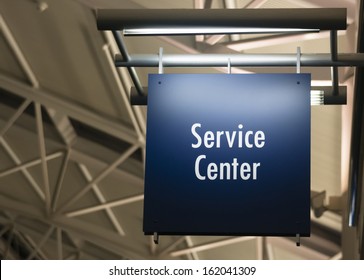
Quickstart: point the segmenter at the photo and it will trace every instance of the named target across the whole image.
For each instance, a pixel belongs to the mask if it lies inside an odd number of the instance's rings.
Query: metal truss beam
[[[82,197],[91,189],[93,185],[98,183],[100,181],[119,166],[122,163],[134,153],[140,146],[138,145],[133,145],[122,154],[112,163],[106,168],[102,171],[90,182],[80,191],[74,195],[71,199],[57,210],[58,213],[61,212],[66,209],[73,204]]]
[[[43,124],[42,114],[41,110],[41,106],[39,103],[35,103],[36,127],[37,125],[38,142],[41,161],[41,164],[43,184],[45,196],[45,205],[46,209],[45,209],[48,216],[50,214],[51,206],[51,197],[49,179],[48,167],[46,157],[46,151],[45,140]]]
[[[5,125],[1,128],[0,133],[0,137],[3,137],[7,131],[15,122],[24,111],[29,105],[32,102],[29,100],[25,100],[22,104],[17,110],[11,117]]]
[[[44,90],[31,87],[20,82],[0,74],[0,87],[7,91],[24,98],[28,98],[34,102],[38,102],[44,106],[52,108],[63,113],[68,116],[106,133],[107,133],[124,141],[132,144],[139,143],[138,137],[134,130],[128,128],[117,120],[105,117],[97,114],[91,110],[87,109],[55,96],[55,95]]]
[[[113,231],[107,230],[84,221],[71,219],[60,215],[47,218],[42,210],[28,204],[11,199],[0,194],[0,210],[12,211],[12,212],[25,217],[37,219],[45,221],[54,226],[59,227],[76,237],[80,238],[82,240],[86,240],[104,248],[109,251],[113,252],[119,256],[121,252],[126,257],[132,259],[145,259],[146,255],[134,250],[130,244],[130,239],[120,238],[120,235]]]
[[[255,239],[257,237],[249,236],[243,236],[241,237],[237,237],[220,240],[207,243],[189,248],[171,252],[170,255],[172,257],[178,257],[184,255],[189,254],[193,252],[197,252],[204,251],[217,248],[224,246],[247,241]]]
[[[20,170],[31,186],[38,196],[44,201],[45,199],[45,195],[42,189],[41,188],[36,182],[33,177],[26,168],[27,167],[22,167]],[[4,138],[0,138],[0,142],[4,148],[5,150],[12,159],[14,163],[18,165],[18,166],[22,164],[21,160],[20,159]]]
[[[131,196],[131,197],[124,198],[109,202],[105,202],[99,205],[94,206],[81,209],[75,211],[69,212],[65,214],[67,217],[73,217],[87,214],[103,210],[106,210],[111,208],[120,206],[136,202],[141,201],[144,199],[144,194],[140,194],[140,195]]]
[[[113,225],[114,227],[120,235],[125,236],[125,232],[117,218],[113,211],[110,207],[104,209],[110,221]],[[100,203],[106,203],[106,200],[98,185],[93,183],[92,188],[93,190]],[[86,166],[82,164],[78,164],[79,167],[84,177],[87,181],[88,182],[92,182],[93,178],[89,170]]]
[[[38,252],[39,251],[40,251],[43,246],[47,241],[49,239],[55,228],[54,226],[50,226],[49,228],[39,242],[34,249],[33,252],[30,253],[27,259],[30,260],[34,258]]]
[[[40,164],[43,161],[40,159],[35,159],[25,163],[21,163],[21,164],[14,167],[10,168],[6,170],[0,171],[0,178],[6,176],[33,166]],[[61,157],[64,153],[60,151],[45,156],[45,160],[47,161]]]

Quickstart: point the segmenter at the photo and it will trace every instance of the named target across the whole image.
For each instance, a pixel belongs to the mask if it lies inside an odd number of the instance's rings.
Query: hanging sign
[[[246,235],[309,236],[310,232],[310,74],[153,74],[149,76],[148,95],[147,132],[144,213],[144,230],[145,234],[196,235]]]

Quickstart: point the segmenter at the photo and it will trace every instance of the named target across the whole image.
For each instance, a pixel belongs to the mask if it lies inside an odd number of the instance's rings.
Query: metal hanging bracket
[[[301,65],[301,48],[299,47],[297,47],[296,60],[296,72],[297,74],[301,73],[301,69],[300,71]]]
[[[157,244],[155,245],[159,244],[159,234],[156,232],[154,232],[153,237],[154,244]]]
[[[296,234],[296,246],[298,246],[299,247],[301,243],[300,242],[300,234]]]
[[[159,74],[163,74],[163,69],[164,71],[163,66],[163,47],[160,47],[159,50],[159,63],[158,72]]]

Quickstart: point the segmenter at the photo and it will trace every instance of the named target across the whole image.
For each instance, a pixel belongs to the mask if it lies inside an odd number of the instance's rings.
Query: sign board
[[[246,235],[309,236],[310,232],[310,74],[154,74],[149,76],[145,184],[144,219],[144,234],[197,235]]]

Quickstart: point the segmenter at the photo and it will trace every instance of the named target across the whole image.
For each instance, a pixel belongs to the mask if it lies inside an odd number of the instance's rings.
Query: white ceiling
[[[4,245],[0,247],[1,255],[8,258],[69,259],[252,259],[268,258],[281,259],[326,259],[340,255],[341,213],[327,212],[319,219],[313,217],[313,233],[311,238],[304,239],[302,247],[295,247],[295,241],[288,238],[196,237],[162,236],[160,245],[155,246],[150,238],[142,233],[143,190],[146,108],[129,106],[128,97],[131,81],[126,69],[114,69],[111,60],[117,49],[110,33],[96,30],[95,8],[203,8],[205,2],[201,0],[156,1],[140,0],[1,0],[0,5],[0,122],[0,236]],[[348,105],[344,114],[341,106],[312,106],[311,186],[314,191],[326,191],[327,196],[340,196],[346,188],[347,150],[347,132],[350,125],[350,106],[353,84],[353,69],[340,69],[340,82],[348,86]],[[259,36],[189,37],[125,38],[129,53],[157,53],[161,46],[165,53],[241,52],[248,53],[294,53],[299,45],[303,53],[330,53],[328,34],[319,34],[284,36],[278,38]],[[212,8],[289,8],[344,7],[348,9],[348,30],[339,34],[339,52],[355,52],[357,35],[357,13],[358,1],[350,0],[335,1],[309,0],[304,1],[276,0],[211,0]],[[314,84],[330,84],[330,68],[305,68],[301,72],[311,72]],[[169,69],[165,73],[197,73],[226,72],[226,69]],[[251,68],[232,70],[236,72],[244,70],[255,72],[295,72],[294,68]],[[156,73],[158,69],[138,68],[137,72],[142,84],[147,87],[147,73]],[[40,104],[43,114],[36,110]],[[45,155],[52,158],[45,161]],[[47,7],[43,12],[39,7]]]

